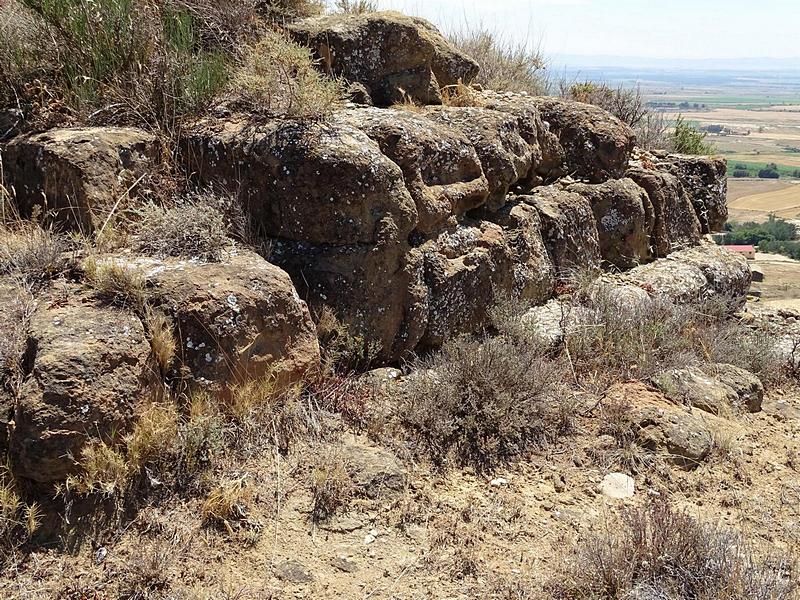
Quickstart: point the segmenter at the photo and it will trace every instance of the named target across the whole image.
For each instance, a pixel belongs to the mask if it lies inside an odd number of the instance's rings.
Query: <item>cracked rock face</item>
[[[19,476],[41,482],[58,481],[77,471],[82,448],[91,440],[108,440],[129,430],[136,414],[160,393],[159,374],[142,323],[132,312],[101,304],[76,286],[65,284],[64,288],[54,290],[41,302],[31,318],[28,343],[28,371],[20,389],[14,414],[14,424],[9,436],[14,472]]]

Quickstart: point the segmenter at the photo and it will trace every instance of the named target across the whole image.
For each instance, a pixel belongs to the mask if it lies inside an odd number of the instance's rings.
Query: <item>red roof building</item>
[[[755,260],[755,255],[756,251],[754,245],[725,245],[724,247],[730,251],[738,253],[743,255],[749,260]]]

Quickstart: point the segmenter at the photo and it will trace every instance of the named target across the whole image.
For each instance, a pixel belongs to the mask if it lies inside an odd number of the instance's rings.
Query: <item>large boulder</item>
[[[268,375],[275,377],[279,385],[297,381],[308,371],[318,366],[320,355],[315,329],[305,302],[300,299],[288,275],[253,252],[238,250],[220,262],[210,263],[176,259],[110,258],[115,261],[126,260],[127,266],[142,270],[151,287],[152,302],[172,319],[178,348],[177,355],[185,379],[221,388]]]
[[[288,25],[288,31],[297,41],[311,48],[321,67],[328,74],[365,85],[375,105],[384,106],[409,100],[422,104],[441,104],[440,86],[451,85],[461,80],[467,85],[478,73],[477,63],[452,47],[430,23],[394,12],[376,12],[360,14],[336,14],[310,18]]]
[[[670,172],[679,179],[690,198],[701,225],[703,233],[710,233],[722,231],[728,218],[727,195],[727,160],[721,157],[697,156],[670,154],[656,160],[659,167]]]
[[[155,135],[135,128],[109,127],[54,129],[46,132],[16,136],[5,146],[4,163],[6,185],[14,189],[17,204],[22,216],[30,216],[36,206],[56,222],[88,233],[102,226],[118,201],[148,186],[141,180],[156,170],[160,155],[160,145]]]
[[[672,174],[652,168],[647,165],[634,163],[625,175],[646,191],[653,207],[654,217],[652,240],[652,248],[655,255],[660,257],[667,256],[670,252],[698,244],[701,237],[701,226],[693,207],[691,201],[679,179]]]
[[[576,269],[597,267],[600,263],[600,251],[598,231],[592,208],[588,200],[580,195],[555,185],[533,188],[529,194],[516,197],[517,200],[537,209],[541,222],[542,237],[550,255],[559,277],[563,278]]]
[[[726,415],[730,413],[739,397],[734,390],[708,374],[698,367],[689,367],[682,369],[672,369],[656,375],[653,379],[654,385],[663,392],[666,397],[674,401],[685,404],[716,415]]]
[[[128,430],[139,410],[153,400],[160,393],[158,370],[143,326],[139,318],[131,312],[102,304],[76,286],[64,284],[64,288],[56,290],[43,300],[31,317],[29,331],[30,367],[19,392],[9,442],[13,469],[18,476],[40,482],[56,482],[78,471],[82,448],[91,440],[115,441]]]
[[[464,134],[474,146],[489,184],[489,195],[486,203],[489,210],[496,210],[505,204],[508,192],[514,186],[528,187],[536,182],[535,167],[542,161],[542,155],[537,138],[526,133],[520,125],[520,120],[515,115],[480,107],[431,107],[425,112],[431,120],[457,130]]]
[[[599,183],[611,178],[619,178],[623,176],[635,143],[635,136],[631,128],[603,109],[590,105],[552,97],[537,97],[532,100],[538,108],[543,120],[549,124],[550,128],[558,137],[565,152],[566,170],[575,177],[594,183]]]
[[[390,229],[399,240],[405,239],[418,223],[416,206],[405,186],[402,170],[381,152],[380,147],[363,132],[345,123],[313,124],[279,120],[256,124],[243,116],[222,120],[210,119],[196,124],[186,135],[184,143],[185,161],[189,171],[199,183],[227,186],[236,193],[262,232],[271,237],[319,245],[343,246],[375,243],[378,237]]]
[[[417,231],[424,233],[431,233],[453,215],[459,216],[483,204],[489,192],[489,186],[474,148],[468,139],[456,130],[418,114],[401,110],[365,109],[342,111],[336,115],[336,120],[360,129],[379,145],[380,151],[402,169],[405,184],[416,204],[418,216]]]
[[[703,245],[676,252],[666,258],[634,268],[623,275],[624,281],[631,282],[655,294],[662,295],[675,302],[682,303],[690,303],[716,298],[724,299],[734,307],[743,305],[746,300],[751,281],[750,269],[745,258],[714,244]]]
[[[601,256],[606,263],[620,270],[627,270],[651,259],[650,240],[654,224],[653,208],[649,198],[645,191],[630,179],[613,180],[600,184],[574,184],[567,189],[579,194],[589,201],[596,220]]]

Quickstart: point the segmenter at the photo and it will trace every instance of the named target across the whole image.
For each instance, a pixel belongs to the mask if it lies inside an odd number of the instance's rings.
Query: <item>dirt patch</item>
[[[760,222],[766,220],[771,213],[779,217],[789,219],[796,218],[800,213],[800,184],[780,181],[771,181],[747,179],[729,179],[728,202],[730,220]]]

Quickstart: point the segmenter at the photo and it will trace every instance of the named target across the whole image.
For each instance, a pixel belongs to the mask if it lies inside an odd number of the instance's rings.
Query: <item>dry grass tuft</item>
[[[347,14],[364,14],[374,12],[378,10],[377,3],[373,0],[336,0],[335,7],[336,12]]]
[[[190,197],[171,207],[167,207],[151,204],[138,211],[140,220],[133,226],[139,251],[157,257],[176,256],[212,261],[220,261],[225,248],[230,245],[229,225],[215,198],[196,195]]]
[[[323,354],[323,369],[326,374],[335,373],[349,373],[367,371],[376,360],[381,350],[379,343],[366,341],[362,336],[352,334],[350,330],[336,315],[330,307],[324,306],[316,317],[317,333]]]
[[[642,507],[626,509],[617,523],[598,534],[593,535],[574,551],[553,586],[554,598],[584,598],[611,599],[636,598],[693,598],[705,600],[749,600],[756,598],[779,600],[795,598],[799,587],[789,557],[776,557],[768,562],[758,559],[754,547],[739,535],[700,523],[684,511],[672,508],[664,499]]]
[[[355,487],[344,462],[340,456],[331,456],[327,453],[315,454],[315,460],[312,465],[310,477],[310,488],[312,496],[312,506],[311,515],[312,521],[317,523],[325,521],[338,512],[344,509],[354,495]]]
[[[0,566],[4,565],[9,556],[32,538],[40,528],[44,514],[37,503],[28,504],[24,503],[18,494],[11,474],[4,466],[0,471]]]
[[[113,260],[100,261],[91,257],[83,261],[84,277],[86,282],[102,300],[114,305],[140,310],[144,308],[146,300],[146,280],[142,271]]]
[[[495,32],[481,28],[453,32],[448,36],[449,40],[455,47],[475,59],[480,64],[481,69],[474,83],[479,84],[482,88],[496,91],[523,92],[534,95],[544,95],[547,89],[547,82],[544,76],[546,62],[541,51],[526,42],[518,42],[503,38]]]
[[[316,69],[310,50],[293,42],[285,33],[266,31],[263,38],[250,48],[233,77],[231,91],[238,104],[242,104],[250,110],[272,116],[282,116],[304,120],[324,120],[344,104],[346,95],[343,83],[325,76]]]
[[[456,85],[448,86],[442,88],[442,102],[444,106],[463,107],[480,107],[485,105],[477,91],[459,81]]]
[[[267,19],[280,22],[288,21],[318,15],[325,11],[327,3],[323,0],[259,0],[257,4],[259,12],[264,15]]]
[[[252,500],[252,490],[247,484],[246,480],[242,478],[220,484],[211,491],[202,505],[200,511],[204,524],[225,528],[229,533],[233,533],[232,523],[239,521],[247,521],[249,512],[249,506]]]
[[[145,328],[148,334],[149,341],[157,362],[163,373],[168,372],[176,356],[177,342],[170,319],[161,312],[153,309],[148,308],[145,312]]]
[[[0,223],[0,274],[12,275],[34,284],[40,284],[49,279],[62,273],[66,267],[66,261],[62,256],[67,247],[65,240],[51,229],[47,229],[32,221],[16,221],[9,225]]]

